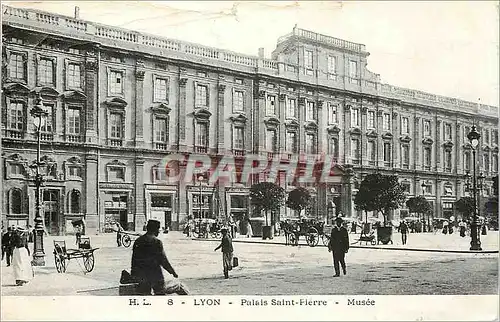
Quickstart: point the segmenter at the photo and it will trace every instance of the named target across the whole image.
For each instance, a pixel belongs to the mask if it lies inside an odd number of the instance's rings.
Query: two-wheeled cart
[[[54,252],[53,250],[55,265],[56,269],[58,273],[62,273],[66,272],[67,266],[71,259],[80,259],[82,260],[85,273],[89,273],[93,270],[95,263],[94,251],[100,248],[92,248],[90,244],[90,237],[81,237],[81,239],[77,249],[66,249],[66,241],[54,241]]]

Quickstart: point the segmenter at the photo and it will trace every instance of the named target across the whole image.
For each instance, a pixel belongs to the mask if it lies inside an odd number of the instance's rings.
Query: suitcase
[[[238,267],[239,263],[238,257],[233,257],[233,265],[231,266],[235,267]]]

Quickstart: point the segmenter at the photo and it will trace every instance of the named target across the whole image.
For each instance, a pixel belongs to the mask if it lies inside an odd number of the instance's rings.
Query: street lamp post
[[[478,185],[477,187],[476,168],[476,147],[478,146],[481,135],[476,130],[475,124],[473,125],[471,130],[468,134],[467,137],[472,147],[473,159],[473,169],[472,186],[473,192],[474,208],[473,219],[471,223],[471,244],[470,250],[482,250],[478,232],[478,212],[477,197],[477,193]]]
[[[421,186],[422,188],[422,196],[425,200],[425,189],[426,185],[425,182],[422,182]],[[427,214],[427,231],[430,231],[430,216],[431,215]],[[423,223],[423,232],[426,232],[425,215],[425,213],[423,213],[423,219],[422,217]]]
[[[199,189],[199,226],[198,235],[200,238],[202,231],[201,233],[202,221],[202,182],[204,181],[204,177],[205,176],[201,175],[199,177],[198,175]],[[205,234],[205,233],[206,232],[202,233]]]
[[[36,102],[30,112],[30,113],[35,119],[35,124],[37,136],[37,156],[36,160],[32,166],[35,170],[35,177],[34,181],[36,189],[35,204],[35,216],[34,221],[35,225],[34,230],[35,230],[34,243],[33,260],[32,262],[33,266],[45,266],[45,257],[43,241],[44,228],[43,219],[40,213],[41,206],[40,201],[40,189],[43,182],[43,176],[40,172],[40,168],[44,163],[40,161],[41,139],[41,135],[42,117],[47,116],[47,112],[43,108],[43,102],[39,94],[36,99]]]

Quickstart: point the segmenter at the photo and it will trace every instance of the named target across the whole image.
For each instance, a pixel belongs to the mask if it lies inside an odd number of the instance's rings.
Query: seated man
[[[151,295],[151,289],[155,295],[162,295],[176,293],[179,295],[189,295],[185,286],[177,280],[172,280],[166,283],[161,269],[162,267],[176,278],[178,277],[168,260],[164,251],[163,244],[161,240],[157,238],[160,228],[160,222],[156,220],[149,220],[146,227],[147,232],[135,241],[133,247],[131,270],[132,278],[138,282],[137,291],[138,295]]]

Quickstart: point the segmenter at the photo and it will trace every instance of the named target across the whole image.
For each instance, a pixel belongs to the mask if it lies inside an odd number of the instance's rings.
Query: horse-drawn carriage
[[[320,238],[323,238],[323,243],[325,242],[324,238],[324,223],[316,220],[316,219],[303,218],[298,220],[288,220],[281,223],[281,227],[284,232],[286,243],[292,245],[298,245],[298,243],[300,236],[304,236],[307,244],[311,247],[318,245]]]

